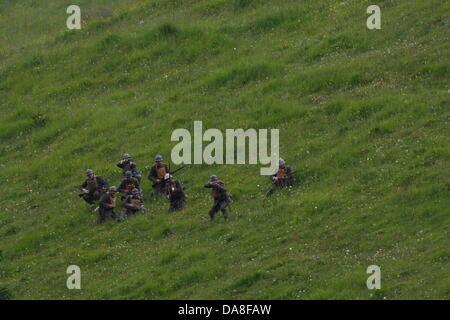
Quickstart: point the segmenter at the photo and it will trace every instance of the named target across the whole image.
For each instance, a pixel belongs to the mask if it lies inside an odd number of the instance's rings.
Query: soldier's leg
[[[123,221],[127,215],[127,211],[129,211],[125,208],[122,208],[121,212],[119,216],[118,221]]]
[[[97,224],[102,224],[105,220],[105,214],[103,209],[99,209],[98,212]]]
[[[221,203],[221,207],[220,207],[223,214],[224,219],[227,220],[228,218],[228,213],[227,209],[226,209],[229,203],[229,201],[224,201]]]
[[[275,185],[274,185],[267,191],[266,196],[266,197],[270,197],[275,191]]]
[[[213,206],[210,210],[209,212],[210,220],[212,221],[214,219],[215,213],[219,211],[220,209],[220,203],[216,200],[215,199]]]
[[[89,204],[93,204],[94,200],[92,195],[91,193],[88,193],[84,194],[82,198]]]
[[[116,218],[116,216],[114,210],[109,210],[107,215],[106,220],[115,220]]]

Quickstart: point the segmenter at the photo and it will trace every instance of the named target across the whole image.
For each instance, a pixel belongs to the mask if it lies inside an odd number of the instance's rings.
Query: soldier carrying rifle
[[[88,169],[86,172],[87,178],[79,188],[83,193],[78,196],[90,204],[93,204],[95,200],[99,199],[101,195],[107,187],[107,183],[101,176],[96,176],[92,169]]]
[[[172,175],[166,174],[165,181],[166,179],[166,197],[170,202],[170,206],[168,210],[170,212],[176,211],[181,209],[185,207],[186,199],[186,195],[179,180],[178,179],[174,179]]]
[[[140,212],[143,212],[147,210],[144,206],[144,201],[140,193],[139,189],[135,188],[134,188],[131,193],[132,194],[128,195],[122,203],[122,210],[120,215],[118,221],[123,221],[126,216],[129,216],[134,215]]]
[[[160,154],[155,157],[155,163],[151,168],[148,177],[148,179],[153,182],[152,187],[153,189],[152,194],[154,194],[161,193],[165,191],[166,180],[163,178],[167,175],[166,174],[170,173],[169,167],[163,162],[163,158]]]
[[[293,180],[293,173],[294,173],[291,167],[292,166],[286,165],[285,161],[281,158],[279,160],[279,166],[278,171],[274,174],[270,176],[271,181],[272,183],[272,187],[267,191],[266,195],[267,197],[271,196],[274,192],[280,189],[285,187],[292,186]]]
[[[231,197],[226,188],[225,184],[221,181],[220,181],[216,175],[212,175],[209,182],[203,186],[206,188],[212,188],[212,192],[211,194],[214,200],[213,205],[209,212],[210,219],[213,220],[215,215],[218,211],[221,211],[225,220],[227,220],[228,216],[227,207],[231,201]]]

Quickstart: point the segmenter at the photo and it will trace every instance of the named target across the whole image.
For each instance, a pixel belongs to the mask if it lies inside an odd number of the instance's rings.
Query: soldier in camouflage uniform
[[[229,219],[228,218],[227,206],[228,206],[231,200],[230,194],[228,192],[224,183],[218,179],[217,175],[212,175],[209,182],[203,186],[206,188],[211,188],[213,189],[211,194],[214,200],[214,203],[212,207],[209,212],[209,215],[212,221],[215,215],[218,211],[222,211],[225,220]]]
[[[87,178],[79,188],[83,192],[80,196],[88,203],[93,205],[94,201],[99,199],[101,195],[107,187],[107,182],[101,177],[95,175],[93,170],[89,169],[86,172]]]
[[[122,160],[115,165],[123,170],[123,174],[125,175],[127,171],[131,171],[132,172],[132,176],[138,180],[140,183],[141,177],[141,176],[137,168],[137,166],[129,154],[125,153]]]
[[[153,185],[152,186],[153,190],[152,194],[156,194],[160,193],[165,192],[165,188],[166,182],[164,178],[166,174],[170,173],[169,167],[163,161],[163,157],[159,155],[158,154],[155,158],[155,163],[151,168],[148,177],[148,179],[152,181]]]
[[[134,188],[131,194],[127,196],[123,202],[122,203],[122,210],[118,220],[123,221],[126,216],[129,216],[134,215],[139,212],[145,211],[144,202],[139,190],[140,189]]]
[[[272,183],[272,187],[267,191],[266,195],[267,197],[271,196],[274,192],[280,189],[285,187],[292,186],[293,180],[293,171],[291,167],[291,166],[285,164],[285,162],[281,157],[279,160],[279,167],[278,171],[274,174],[270,176],[271,181]]]
[[[130,195],[133,189],[135,188],[139,189],[140,187],[139,181],[136,178],[132,177],[132,173],[131,171],[127,171],[124,178],[118,188],[118,190],[122,195],[121,200],[122,200],[127,197],[126,196]]]
[[[173,212],[174,211],[179,210],[185,207],[186,199],[186,195],[183,190],[182,186],[179,180],[178,179],[174,179],[170,174],[166,174],[165,181],[166,179],[166,197],[170,202],[170,206],[168,210],[169,212]]]
[[[105,193],[100,197],[98,212],[98,218],[97,223],[100,224],[108,220],[114,220],[116,217],[114,210],[114,209],[116,205],[116,200],[115,195],[117,191],[117,187],[113,186],[109,188],[109,191]]]

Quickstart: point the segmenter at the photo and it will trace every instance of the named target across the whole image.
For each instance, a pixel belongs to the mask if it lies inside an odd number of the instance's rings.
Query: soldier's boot
[[[228,220],[228,214],[227,209],[224,208],[220,211],[222,211],[225,222],[226,221]]]
[[[214,220],[215,212],[212,208],[209,212],[210,220],[211,221],[213,221]]]

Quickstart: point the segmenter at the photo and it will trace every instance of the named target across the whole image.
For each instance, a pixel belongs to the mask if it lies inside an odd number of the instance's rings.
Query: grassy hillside
[[[442,0],[381,0],[375,1],[345,0],[192,0],[76,1],[82,12],[82,30],[66,30],[66,9],[72,2],[41,0],[4,0],[0,2],[0,192],[0,297],[19,299],[256,299],[410,299],[425,298],[448,299],[450,292],[449,266],[450,188],[449,18],[450,2]],[[178,175],[188,190],[188,208],[169,216],[166,201],[149,197],[150,182],[144,181],[146,204],[153,212],[120,223],[110,222],[97,226],[91,209],[76,196],[86,168],[91,168],[117,186],[122,174],[115,164],[126,151],[131,154],[145,173],[157,152],[170,159],[172,130],[179,128],[193,129],[193,120],[202,120],[205,128],[279,128],[281,156],[297,170],[297,185],[266,200],[263,196],[270,183],[256,165],[194,165]],[[203,185],[214,172],[225,181],[234,197],[227,224],[220,218],[210,224],[207,214],[212,200]],[[382,30],[366,29],[366,7],[377,3],[382,9]],[[371,291],[366,288],[367,266],[375,264],[382,268],[382,290]],[[66,289],[66,268],[73,263],[81,267],[82,290]]]

